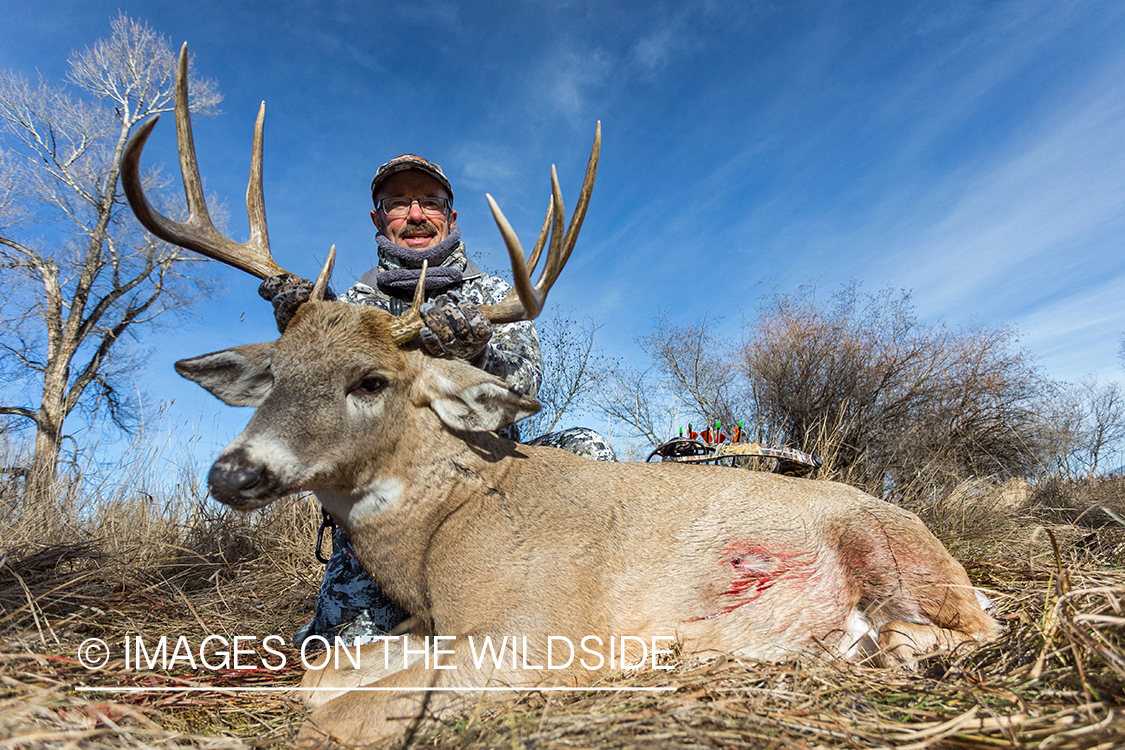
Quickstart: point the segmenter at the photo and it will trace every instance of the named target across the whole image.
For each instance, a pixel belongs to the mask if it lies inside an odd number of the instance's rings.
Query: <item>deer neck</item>
[[[450,526],[472,525],[482,502],[502,489],[505,478],[520,455],[520,445],[491,433],[442,434],[423,450],[414,450],[393,463],[395,468],[346,495],[318,492],[317,497],[350,537],[358,559],[386,593],[415,616],[427,616],[431,606],[429,594],[435,548],[440,546]]]

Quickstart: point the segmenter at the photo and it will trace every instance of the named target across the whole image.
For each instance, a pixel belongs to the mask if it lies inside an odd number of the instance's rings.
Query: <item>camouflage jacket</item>
[[[531,320],[494,326],[492,337],[478,366],[505,381],[512,390],[523,395],[536,396],[542,380],[542,359],[536,331]],[[460,287],[452,287],[475,305],[495,304],[501,302],[512,287],[500,278],[483,273],[468,259],[462,241],[441,265],[461,270],[464,276]],[[375,277],[378,272],[398,267],[381,256],[379,266],[365,273],[356,284],[338,297],[338,301],[378,307],[398,316],[409,309],[410,303],[380,291],[376,286]]]

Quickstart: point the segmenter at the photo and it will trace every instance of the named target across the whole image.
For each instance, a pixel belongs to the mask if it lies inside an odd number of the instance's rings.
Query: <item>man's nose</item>
[[[409,217],[414,223],[419,222],[423,219],[425,215],[418,199],[414,199],[410,204]]]

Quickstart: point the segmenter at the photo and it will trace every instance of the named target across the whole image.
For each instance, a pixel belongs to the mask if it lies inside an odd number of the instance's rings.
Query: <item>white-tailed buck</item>
[[[402,669],[403,642],[365,646],[361,669],[329,668],[307,674],[305,684],[342,689],[313,713],[301,736],[314,743],[327,735],[348,743],[368,742],[401,730],[423,700],[423,688],[589,684],[622,664],[658,666],[653,651],[719,652],[772,661],[823,653],[906,661],[925,653],[993,640],[1001,629],[981,608],[966,573],[915,515],[845,485],[716,467],[593,462],[553,448],[530,447],[501,439],[493,431],[535,412],[540,405],[463,361],[433,359],[408,344],[421,325],[415,309],[400,319],[376,309],[314,301],[302,306],[279,341],[230,348],[177,363],[177,370],[231,405],[258,407],[247,428],[217,459],[208,477],[213,496],[236,509],[257,509],[288,493],[311,490],[348,534],[359,557],[383,589],[414,616],[411,665]],[[177,86],[177,126],[191,218],[177,224],[151,210],[139,188],[138,160],[151,123],[128,146],[126,187],[139,218],[158,236],[262,276],[280,271],[269,255],[261,193],[261,115],[258,122],[248,203],[252,228],[250,242],[239,246],[214,231],[203,203],[186,109],[186,45]],[[517,291],[503,304],[483,310],[495,322],[534,318],[573,247],[591,191],[599,147],[596,138],[577,210],[564,232],[562,195],[552,172],[553,201],[530,264],[494,202],[492,208],[512,256]],[[429,695],[430,711],[450,711],[466,694],[450,690]],[[528,278],[550,233],[544,274],[534,289]],[[402,692],[343,690],[370,683]],[[422,654],[423,635],[441,638]],[[316,286],[327,283],[330,260]]]

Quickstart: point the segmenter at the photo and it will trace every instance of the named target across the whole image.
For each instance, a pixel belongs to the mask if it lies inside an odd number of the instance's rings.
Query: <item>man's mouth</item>
[[[437,234],[436,228],[427,222],[427,223],[415,225],[407,225],[400,234],[404,244],[415,245],[421,245],[430,242]]]
[[[427,233],[413,233],[415,234],[404,235],[403,240],[405,244],[413,246],[422,245],[429,243],[435,235]]]

